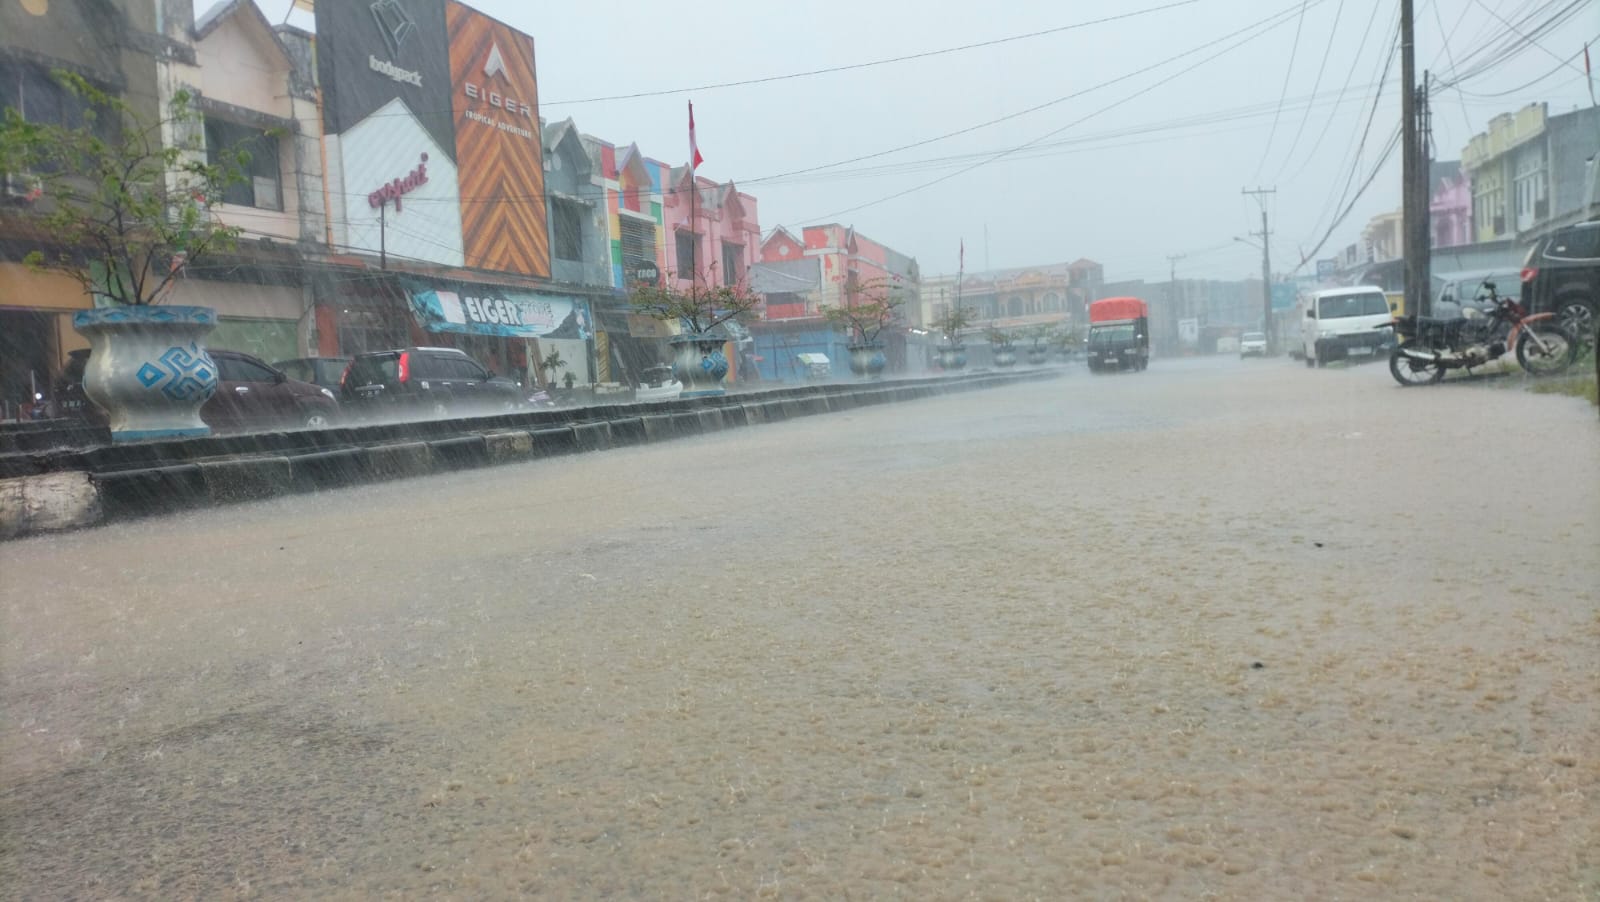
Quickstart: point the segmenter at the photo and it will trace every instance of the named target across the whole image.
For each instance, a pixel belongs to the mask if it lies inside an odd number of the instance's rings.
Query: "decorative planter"
[[[848,346],[851,370],[858,376],[869,378],[879,378],[886,367],[887,360],[881,343],[872,342],[863,344],[852,344]]]
[[[1017,361],[1016,353],[1011,349],[998,349],[994,351],[993,360],[995,366],[1001,368],[1008,368],[1014,366]]]
[[[1038,366],[1045,365],[1048,361],[1049,357],[1049,353],[1048,349],[1031,348],[1028,352],[1028,361],[1031,365]]]
[[[961,370],[966,364],[965,345],[945,345],[938,348],[938,361],[941,368],[945,370]]]
[[[218,390],[218,368],[203,346],[202,339],[217,326],[217,315],[211,308],[183,306],[125,306],[83,310],[74,315],[74,328],[90,341],[91,351],[84,376],[84,390],[89,399],[107,411],[112,439],[122,441],[209,434],[210,430],[198,415],[201,407]]]
[[[683,385],[682,397],[700,397],[726,394],[723,382],[729,371],[729,364],[724,352],[726,337],[713,333],[674,336],[669,342],[674,354],[674,373]]]

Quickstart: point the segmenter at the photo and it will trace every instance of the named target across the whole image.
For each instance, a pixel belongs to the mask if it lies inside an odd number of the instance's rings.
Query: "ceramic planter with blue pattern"
[[[217,325],[217,315],[212,308],[164,305],[107,307],[81,311],[74,315],[74,328],[90,341],[91,351],[84,376],[84,390],[89,399],[107,412],[112,439],[118,442],[209,434],[210,430],[200,417],[200,408],[218,389],[218,370],[202,341]]]
[[[727,337],[714,332],[674,336],[669,342],[674,354],[674,373],[684,387],[681,397],[711,396],[725,394],[723,382],[730,369],[724,348]]]

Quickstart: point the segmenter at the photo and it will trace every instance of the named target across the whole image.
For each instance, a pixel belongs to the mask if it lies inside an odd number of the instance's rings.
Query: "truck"
[[[1116,297],[1094,301],[1089,306],[1089,329],[1086,352],[1089,369],[1095,372],[1126,369],[1143,370],[1147,368],[1149,359],[1148,305],[1143,300],[1132,297]]]

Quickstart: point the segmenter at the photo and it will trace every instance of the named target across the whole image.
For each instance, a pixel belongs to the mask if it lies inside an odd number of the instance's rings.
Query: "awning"
[[[426,280],[408,277],[401,280],[417,322],[426,331],[436,333],[458,333],[523,338],[587,339],[592,337],[591,314],[587,300],[573,296],[538,293],[483,284]]]

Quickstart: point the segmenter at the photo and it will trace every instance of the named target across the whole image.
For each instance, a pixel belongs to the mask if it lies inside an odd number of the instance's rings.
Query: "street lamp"
[[[1253,241],[1243,237],[1237,236],[1233,236],[1233,241],[1246,244],[1259,250],[1261,249],[1261,245]]]

